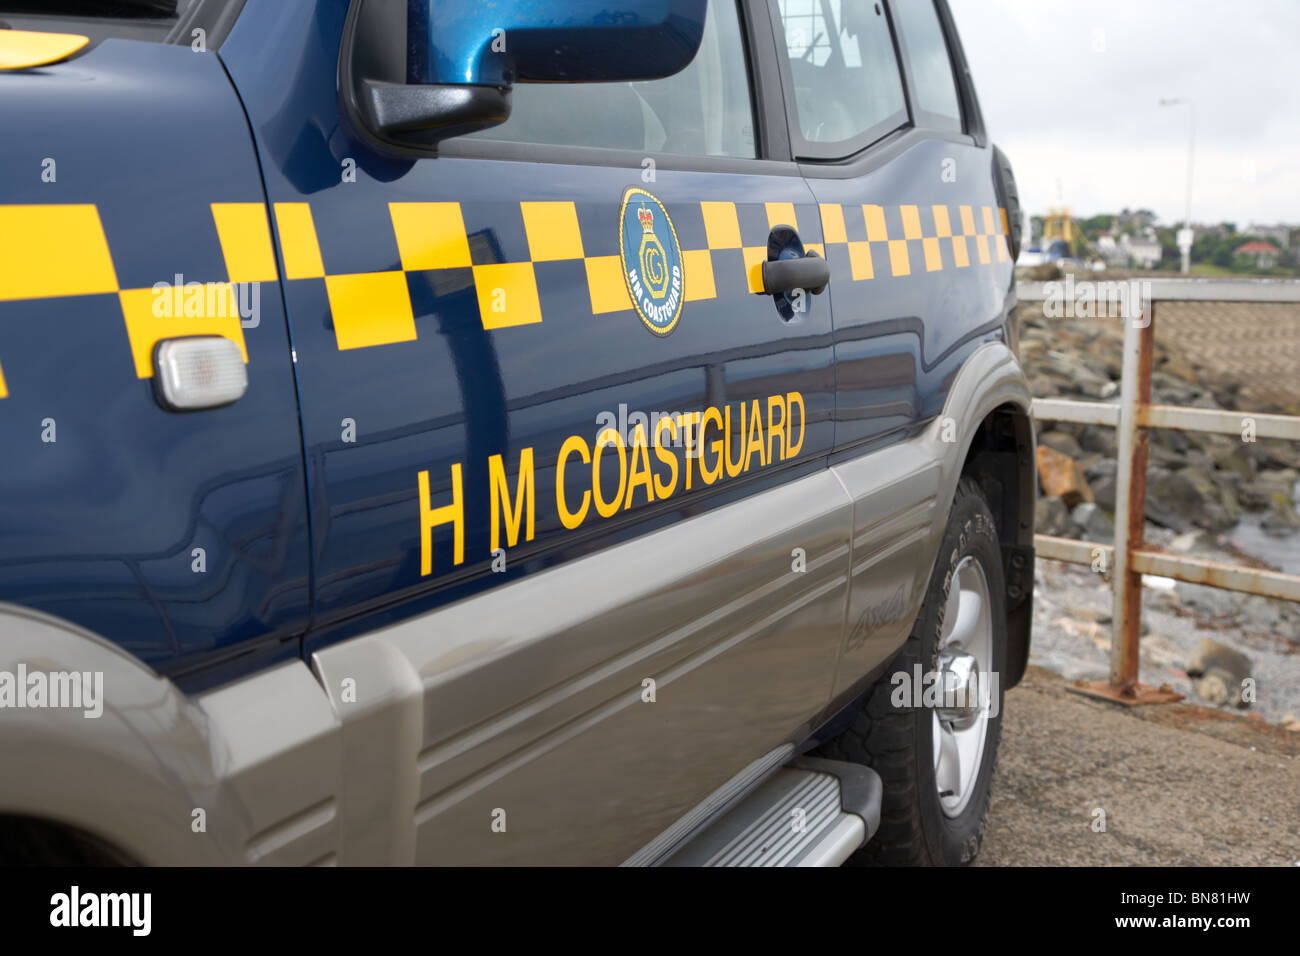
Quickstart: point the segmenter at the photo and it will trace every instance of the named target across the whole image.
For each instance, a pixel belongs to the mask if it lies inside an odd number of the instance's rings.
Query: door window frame
[[[930,125],[924,112],[916,109],[916,87],[904,40],[896,23],[890,0],[877,0],[886,16],[902,84],[905,102],[903,120],[897,123],[891,118],[851,139],[835,143],[815,143],[803,139],[796,112],[794,89],[782,36],[776,33],[775,24],[780,22],[777,0],[759,0],[754,4],[767,6],[775,62],[782,90],[788,104],[787,129],[792,153],[807,175],[840,178],[858,175],[887,161],[919,139],[942,139],[983,147],[987,141],[982,117],[965,57],[946,0],[932,0],[948,51],[963,121],[962,132]],[[837,166],[844,170],[843,177],[831,171]]]
[[[425,157],[439,156],[496,160],[640,168],[644,158],[652,158],[657,170],[799,175],[793,162],[786,114],[785,97],[777,71],[775,49],[771,40],[772,26],[765,0],[728,0],[737,3],[738,20],[742,31],[755,133],[756,157],[706,156],[632,149],[543,144],[457,137],[443,141],[437,148],[420,152]],[[340,56],[351,56],[351,51],[345,47]]]
[[[778,66],[780,80],[788,106],[788,134],[794,155],[798,161],[837,161],[846,159],[860,153],[912,124],[912,108],[913,96],[909,75],[904,66],[903,51],[899,49],[898,32],[893,28],[892,14],[884,0],[874,0],[881,4],[889,31],[904,100],[903,110],[849,139],[830,143],[808,141],[803,135],[798,116],[795,91],[784,41],[784,28],[779,35],[776,31],[776,24],[781,22],[778,0],[764,0],[768,9],[773,47]]]
[[[920,109],[911,58],[904,32],[893,19],[892,2],[887,3],[895,36],[895,45],[901,56],[900,62],[903,69],[913,125],[934,132],[970,136],[971,125],[969,119],[971,115],[965,88],[970,86],[968,72],[964,67],[964,59],[960,70],[954,53],[956,32],[946,3],[933,0],[913,0],[913,2],[930,3],[934,10],[947,54],[950,74],[958,102],[960,130],[952,130],[951,118]],[[961,82],[965,73],[967,83]]]

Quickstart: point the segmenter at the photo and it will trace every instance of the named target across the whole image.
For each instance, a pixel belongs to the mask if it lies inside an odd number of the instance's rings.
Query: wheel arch
[[[1004,342],[992,341],[980,346],[966,359],[949,392],[940,418],[931,424],[932,436],[941,443],[949,429],[957,440],[948,442],[943,456],[945,500],[950,502],[962,477],[969,476],[981,486],[997,524],[1002,554],[1006,594],[1008,647],[1003,685],[1010,689],[1022,679],[1028,661],[1032,616],[1034,505],[1037,489],[1034,431],[1027,380],[1015,354]],[[947,520],[946,507],[934,526],[938,536]]]
[[[961,474],[978,482],[993,513],[1002,553],[1007,621],[1006,688],[1013,687],[1022,679],[1027,665],[1031,635],[1032,599],[1034,580],[1034,508],[1036,492],[1035,446],[1032,420],[1027,410],[1013,403],[1004,403],[989,413],[978,423],[963,461]]]

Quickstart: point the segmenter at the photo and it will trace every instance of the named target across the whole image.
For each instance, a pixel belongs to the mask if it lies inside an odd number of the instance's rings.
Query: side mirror
[[[502,0],[490,6],[479,0],[409,0],[405,7],[393,0],[353,0],[345,33],[340,72],[342,91],[354,113],[374,136],[391,145],[426,148],[442,140],[499,124],[509,118],[511,86],[517,82],[612,82],[662,78],[680,71],[692,61],[701,43],[707,0]]]

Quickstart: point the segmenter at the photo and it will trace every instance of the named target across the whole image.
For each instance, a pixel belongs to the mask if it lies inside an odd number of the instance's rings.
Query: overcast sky
[[[1146,206],[1169,224],[1183,219],[1189,131],[1187,106],[1159,107],[1161,97],[1191,98],[1195,103],[1196,135],[1191,214],[1193,222],[1300,222],[1300,0],[950,0],[990,134],[1011,158],[1025,209],[1036,215],[1062,200],[1077,217]]]

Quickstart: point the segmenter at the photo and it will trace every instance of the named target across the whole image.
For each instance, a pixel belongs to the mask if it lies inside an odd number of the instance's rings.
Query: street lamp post
[[[1181,253],[1181,271],[1185,276],[1190,270],[1190,252],[1194,237],[1190,216],[1195,134],[1195,115],[1194,102],[1188,98],[1162,98],[1159,102],[1159,106],[1187,105],[1189,109],[1189,142],[1186,187],[1186,200],[1184,226],[1177,236],[1177,243]]]

